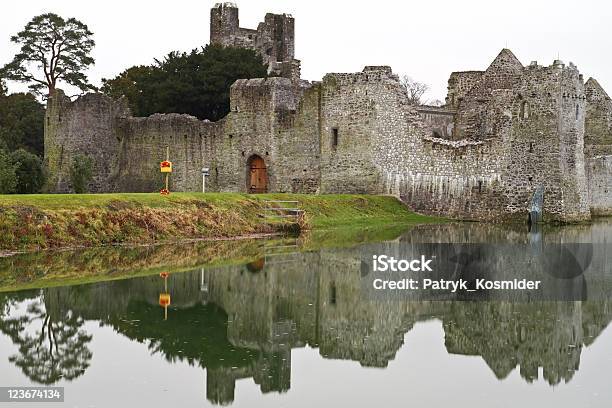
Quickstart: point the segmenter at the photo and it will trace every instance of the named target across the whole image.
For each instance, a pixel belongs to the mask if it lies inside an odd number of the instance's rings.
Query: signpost
[[[165,188],[163,188],[160,192],[161,195],[168,195],[170,194],[169,189],[169,176],[171,172],[172,174],[172,162],[169,161],[169,145],[166,149],[166,160],[162,161],[160,164],[160,169],[161,173],[165,174]]]
[[[206,177],[210,175],[209,168],[207,167],[203,167],[201,171],[202,173],[202,192],[205,193],[206,191]]]

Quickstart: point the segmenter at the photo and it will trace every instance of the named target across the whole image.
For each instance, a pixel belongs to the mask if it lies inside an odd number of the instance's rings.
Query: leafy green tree
[[[37,101],[34,95],[26,93],[16,93],[6,96],[0,95],[0,149],[3,145],[8,150],[14,150],[23,148],[31,152],[43,156],[44,122],[45,110],[43,105]]]
[[[74,157],[70,170],[70,178],[75,193],[82,194],[87,192],[87,187],[92,178],[93,172],[93,161],[90,157],[83,155],[78,155]]]
[[[35,17],[25,26],[24,30],[11,37],[11,41],[21,46],[20,50],[11,62],[2,68],[0,75],[5,79],[28,83],[31,90],[39,95],[45,87],[49,95],[53,94],[59,80],[76,87],[83,91],[95,89],[88,81],[84,71],[95,62],[90,54],[95,44],[92,33],[85,24],[73,18],[65,19],[53,13],[47,13]]]
[[[38,193],[44,184],[44,177],[42,163],[41,159],[37,156],[23,149],[18,149],[11,154],[12,163],[16,166],[15,172],[17,177],[16,193],[21,194],[31,194]]]
[[[13,163],[9,154],[4,150],[0,150],[0,194],[9,194],[14,192],[16,188],[17,184],[17,177],[16,172],[17,166]]]
[[[267,69],[258,53],[252,50],[214,45],[209,45],[201,49],[186,53],[172,52],[162,60],[156,60],[152,66],[138,66],[130,68],[113,79],[103,79],[102,91],[110,96],[117,97],[123,94],[127,98],[134,114],[138,116],[145,116],[155,113],[187,113],[202,119],[219,120],[229,112],[229,99],[230,87],[237,79],[246,78],[266,77]]]
[[[143,115],[152,110],[150,98],[147,98],[142,95],[144,89],[154,84],[153,74],[160,74],[161,69],[151,66],[134,66],[124,71],[113,79],[109,80],[103,79],[103,85],[101,89],[102,92],[116,99],[125,96],[127,99],[132,113],[136,115]],[[146,93],[152,95],[150,88]]]

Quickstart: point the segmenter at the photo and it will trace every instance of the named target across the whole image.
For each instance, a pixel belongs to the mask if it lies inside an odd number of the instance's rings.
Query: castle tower
[[[230,2],[218,3],[211,9],[210,22],[210,44],[218,44],[226,46],[230,46],[233,45],[231,40],[237,32],[239,28],[239,12],[235,3]]]
[[[295,39],[294,18],[288,14],[266,14],[263,22],[259,23],[257,29],[243,28],[239,26],[239,11],[235,3],[225,2],[227,3],[218,3],[211,9],[210,28],[210,43],[216,45],[239,47],[254,50],[260,54],[264,63],[268,65],[268,73],[292,79],[300,79],[300,62],[294,59],[295,47]]]

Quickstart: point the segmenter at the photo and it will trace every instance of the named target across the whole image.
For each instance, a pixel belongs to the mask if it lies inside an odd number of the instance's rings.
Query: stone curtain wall
[[[587,108],[585,138],[586,152],[589,157],[604,154],[612,154],[610,148],[612,145],[612,101],[600,85],[595,79],[591,78],[585,83],[585,91],[588,104]]]
[[[590,208],[593,215],[598,216],[608,216],[612,215],[612,154],[605,156],[601,156],[588,159],[586,169],[590,198]]]
[[[70,193],[69,167],[72,160],[79,152],[94,158],[94,176],[88,190],[92,192],[153,192],[162,188],[163,178],[159,170],[159,163],[166,158],[166,147],[170,146],[170,159],[173,163],[173,172],[170,178],[170,191],[202,191],[201,167],[210,167],[210,176],[207,181],[209,191],[247,192],[247,163],[250,156],[259,155],[267,166],[269,192],[317,192],[319,186],[318,89],[283,78],[238,80],[231,89],[231,112],[227,117],[215,123],[180,114],[156,114],[146,118],[131,117],[124,101],[115,101],[103,95],[91,94],[72,102],[61,93],[49,102],[45,144],[47,168],[50,174],[49,191]]]
[[[586,169],[590,199],[591,210],[594,215],[612,215],[612,101],[605,91],[595,79],[590,78],[585,85],[587,101],[585,140]]]
[[[123,99],[115,100],[100,94],[88,94],[73,102],[59,89],[48,101],[45,122],[44,156],[45,166],[48,176],[46,190],[59,193],[64,193],[73,191],[70,179],[70,169],[76,156],[82,153],[93,160],[93,177],[87,188],[93,192],[115,191],[108,182],[108,175],[116,171],[118,163],[116,154],[119,146],[119,119],[130,115],[127,101]]]
[[[497,187],[502,170],[498,158],[503,151],[499,143],[472,141],[453,142],[445,139],[426,136],[426,128],[416,107],[410,105],[405,91],[389,67],[366,67],[363,72],[354,74],[328,74],[322,82],[321,113],[321,191],[327,192],[381,193],[397,195],[413,208],[421,212],[478,219],[496,217],[504,210]],[[333,146],[334,129],[338,129],[338,146]]]
[[[49,103],[47,113],[47,128],[45,134],[45,159],[49,176],[48,189],[54,192],[73,192],[69,177],[69,169],[74,157],[83,154],[93,159],[93,178],[87,190],[94,193],[115,192],[157,192],[163,187],[163,178],[159,170],[159,163],[166,158],[166,147],[170,146],[170,158],[174,165],[170,181],[171,191],[199,191],[201,187],[201,167],[206,158],[210,159],[214,142],[221,125],[199,120],[189,115],[169,114],[156,114],[146,118],[132,118],[124,100],[114,100],[102,94],[89,94],[72,102],[60,92]]]
[[[173,163],[173,171],[170,177],[170,191],[201,191],[201,169],[212,155],[211,141],[217,140],[221,128],[220,124],[203,121],[189,115],[179,114],[155,114],[146,118],[127,118],[122,123],[120,137],[120,147],[117,158],[119,165],[119,171],[111,175],[108,182],[119,191],[127,191],[150,192],[159,191],[163,185],[164,178],[159,169],[159,163],[166,159],[166,147],[169,147],[170,159]]]

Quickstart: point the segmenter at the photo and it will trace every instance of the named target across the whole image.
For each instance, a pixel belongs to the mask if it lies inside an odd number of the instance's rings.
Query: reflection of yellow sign
[[[163,307],[164,309],[164,320],[168,320],[168,307],[169,307],[171,303],[171,299],[170,294],[166,293],[161,293],[159,296],[159,305]]]
[[[169,160],[165,160],[160,163],[160,169],[162,173],[171,173],[172,171],[172,162],[168,161]]]
[[[170,294],[166,293],[162,293],[159,297],[159,305],[163,307],[168,307],[171,303],[171,299]]]

